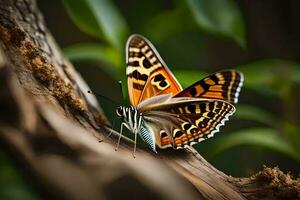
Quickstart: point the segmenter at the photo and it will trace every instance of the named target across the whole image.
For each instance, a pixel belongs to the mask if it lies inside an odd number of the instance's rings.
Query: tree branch
[[[298,179],[294,179],[277,169],[264,168],[262,172],[249,178],[235,178],[226,175],[216,169],[206,161],[192,148],[188,151],[162,150],[156,155],[149,151],[138,147],[136,160],[131,155],[133,144],[131,140],[124,138],[119,151],[115,153],[114,148],[117,133],[113,131],[112,137],[99,144],[98,140],[110,132],[109,124],[95,98],[86,92],[90,89],[73,67],[62,55],[52,36],[47,29],[34,0],[2,0],[0,6],[0,36],[2,51],[0,58],[0,80],[1,84],[0,97],[1,104],[0,123],[0,140],[26,172],[28,178],[31,178],[44,197],[67,199],[97,199],[101,198],[114,199],[126,198],[139,199],[251,199],[300,198],[300,184]]]

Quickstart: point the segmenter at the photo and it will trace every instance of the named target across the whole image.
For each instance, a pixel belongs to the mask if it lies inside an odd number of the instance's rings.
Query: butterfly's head
[[[131,123],[137,123],[138,117],[140,116],[138,110],[131,106],[129,107],[124,106],[120,106],[116,108],[116,113],[124,122],[129,124],[130,128],[132,126],[133,128],[133,124]]]

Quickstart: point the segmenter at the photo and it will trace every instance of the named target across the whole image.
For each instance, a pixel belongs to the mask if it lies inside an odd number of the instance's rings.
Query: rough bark
[[[134,160],[131,153],[133,144],[131,140],[124,138],[119,151],[114,151],[117,133],[113,131],[112,136],[100,144],[98,141],[110,132],[109,124],[95,98],[86,92],[89,88],[70,63],[64,58],[46,26],[34,0],[0,0],[0,40],[1,44],[0,69],[0,140],[5,149],[12,155],[26,176],[36,187],[43,198],[58,199],[185,199],[269,199],[300,198],[300,184],[298,179],[294,179],[287,174],[283,174],[279,169],[264,168],[261,172],[249,178],[234,178],[219,171],[207,162],[192,148],[188,151],[164,150],[155,155],[149,151],[139,147]]]

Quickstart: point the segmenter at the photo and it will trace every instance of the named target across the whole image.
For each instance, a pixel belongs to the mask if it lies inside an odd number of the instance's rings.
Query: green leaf
[[[282,154],[287,156],[299,162],[300,162],[300,153],[292,147],[292,145],[285,141],[279,134],[275,129],[265,128],[253,128],[247,129],[240,130],[232,134],[221,137],[217,137],[213,143],[211,147],[210,156],[214,156],[231,148],[233,148],[242,145],[251,145],[263,147]]]
[[[93,36],[101,37],[103,35],[106,40],[112,45],[119,50],[122,48],[124,40],[128,33],[128,28],[119,11],[115,6],[112,1],[108,0],[64,0],[64,4],[67,11],[76,25],[82,30],[87,33]]]
[[[262,60],[244,65],[238,66],[237,69],[243,72],[245,77],[245,86],[264,94],[266,93],[276,95],[280,97],[284,97],[289,90],[292,83],[300,83],[300,65],[291,61],[272,59],[267,60]]]
[[[202,79],[206,76],[208,75],[208,73],[198,70],[183,70],[177,69],[179,70],[174,70],[174,74],[175,76],[179,82],[184,88],[189,86],[194,83]]]
[[[119,70],[120,71],[121,62],[121,57],[120,55],[114,48],[106,46],[96,44],[82,43],[83,44],[78,44],[74,45],[64,48],[63,52],[67,58],[74,62],[79,61],[90,61],[103,62],[107,64],[109,64],[109,66],[105,65],[99,65],[104,67],[103,69],[116,78]]]
[[[103,36],[101,28],[97,22],[96,18],[95,17],[91,11],[89,6],[86,2],[85,0],[75,0],[77,1],[71,0],[64,0],[63,2],[66,10],[68,14],[72,20],[77,26],[78,28],[87,34],[98,38],[102,38]]]
[[[177,20],[178,20],[178,13],[174,10],[172,11],[167,11],[160,13],[157,15],[153,17],[151,17],[149,21],[143,24],[142,25],[141,29],[142,31],[140,32],[146,33],[149,38],[151,38],[151,42],[157,43],[165,38],[171,34],[173,34],[179,31],[180,27]],[[175,21],[178,23],[168,23],[171,21]]]
[[[240,46],[245,47],[245,27],[244,23],[243,18],[235,1],[231,0],[186,0],[189,8],[191,11],[199,27],[203,30],[213,34],[219,35],[231,38],[237,42]]]
[[[192,27],[192,23],[184,18],[185,13],[180,8],[182,7],[177,7],[176,9],[164,11],[150,18],[149,20],[142,24],[141,31],[141,32],[146,34],[151,40],[154,43],[158,43],[169,37],[173,35],[175,35],[183,31],[186,31]],[[177,22],[175,23],[169,23],[171,22]]]
[[[239,119],[250,120],[258,122],[274,127],[274,125],[277,125],[278,120],[273,117],[272,114],[266,111],[255,106],[248,105],[242,104],[238,104],[236,110],[236,112],[234,116]]]
[[[116,66],[120,65],[121,62],[119,53],[114,49],[110,47],[102,45],[91,43],[80,43],[82,44],[77,44],[70,46],[67,47],[63,49],[64,54],[71,60],[73,61],[88,60],[94,60],[108,63],[109,64]]]

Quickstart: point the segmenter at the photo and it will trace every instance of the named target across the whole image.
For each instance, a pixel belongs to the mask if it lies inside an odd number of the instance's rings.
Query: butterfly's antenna
[[[122,100],[125,101],[123,93],[122,81],[121,80],[119,81],[118,82],[121,94]]]
[[[93,94],[107,100],[108,101],[112,102],[116,104],[118,104],[120,103],[113,100],[108,97],[105,96],[98,93],[93,92],[90,90],[86,91],[90,94]]]

